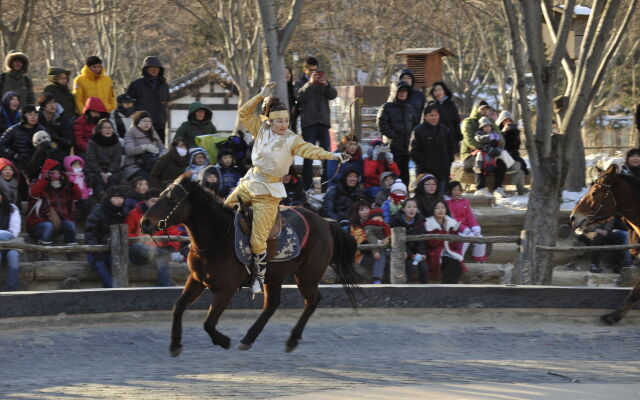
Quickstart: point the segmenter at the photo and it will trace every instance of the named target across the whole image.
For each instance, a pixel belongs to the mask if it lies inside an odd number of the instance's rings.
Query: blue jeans
[[[328,151],[330,146],[329,129],[327,126],[320,124],[313,125],[302,128],[302,136],[305,141],[315,145],[317,142],[323,149]],[[307,190],[313,186],[313,160],[308,159],[304,159],[303,166],[303,178],[305,190]],[[327,181],[327,176],[326,169],[327,171],[326,160],[322,160],[322,171],[321,182]]]
[[[142,243],[134,243],[129,246],[129,258],[132,263],[140,265],[150,263],[154,266],[157,276],[158,286],[173,286],[176,284],[171,280],[168,261],[168,253],[165,249],[147,245]]]
[[[36,224],[29,232],[32,237],[37,240],[42,242],[49,243],[53,241],[55,228],[53,222],[44,221]],[[74,222],[67,220],[61,220],[61,230],[64,235],[64,239],[65,243],[76,243],[76,234]]]
[[[0,252],[0,260],[5,257],[7,261],[7,265],[6,288],[8,290],[19,290],[19,251],[11,249],[13,250],[7,250]]]
[[[95,253],[88,253],[87,256],[88,262],[97,272],[104,287],[108,288],[112,288],[111,261],[111,254]]]

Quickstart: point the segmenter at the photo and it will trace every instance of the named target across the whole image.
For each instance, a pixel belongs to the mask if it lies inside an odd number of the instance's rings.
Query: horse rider
[[[239,117],[245,127],[255,138],[251,156],[253,166],[240,181],[235,190],[228,197],[224,205],[231,207],[239,203],[238,198],[244,203],[253,205],[253,223],[250,241],[252,256],[253,279],[251,289],[254,294],[262,293],[266,269],[267,243],[268,234],[275,222],[280,201],[288,195],[280,178],[288,173],[294,155],[309,159],[328,160],[335,160],[345,163],[351,158],[347,154],[329,152],[304,140],[289,129],[289,109],[276,98],[270,96],[277,83],[268,83],[259,94],[251,99],[240,108]],[[262,108],[259,116],[254,112],[261,104]]]

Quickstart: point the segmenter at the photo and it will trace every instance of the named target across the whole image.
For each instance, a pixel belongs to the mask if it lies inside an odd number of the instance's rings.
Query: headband
[[[281,110],[277,111],[274,111],[270,112],[268,116],[271,120],[279,118],[288,118],[289,116],[289,111],[285,110]]]

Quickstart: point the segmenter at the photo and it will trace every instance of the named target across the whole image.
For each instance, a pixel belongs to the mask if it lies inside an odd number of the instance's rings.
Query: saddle
[[[299,256],[302,249],[306,247],[309,234],[309,226],[307,221],[301,213],[294,208],[290,207],[281,206],[279,210],[274,225],[270,231],[267,242],[267,262],[284,262],[295,258]],[[251,248],[250,244],[251,228],[251,224],[244,212],[237,212],[234,219],[235,233],[236,255],[241,262],[246,265],[251,265]]]

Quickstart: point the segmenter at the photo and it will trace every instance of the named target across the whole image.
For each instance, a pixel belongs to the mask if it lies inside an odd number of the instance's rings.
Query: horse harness
[[[614,196],[612,195],[613,185],[606,182],[606,175],[597,179],[594,184],[606,189],[603,201],[599,205],[596,211],[592,214],[586,216],[585,220],[589,225],[594,223],[599,220],[610,218],[612,216],[602,216],[597,218],[599,213],[604,207],[605,200],[610,196],[613,203],[615,209],[617,209],[617,203]],[[602,180],[602,182],[598,181]]]
[[[167,196],[169,196],[169,201],[172,202],[170,194],[174,187],[180,187],[183,192],[183,196],[176,202],[174,206],[164,219],[159,220],[156,227],[160,230],[166,231],[167,227],[167,222],[173,214],[187,197],[190,193],[190,191],[184,188],[182,184],[178,183],[174,183],[162,192],[160,196],[161,196],[167,192]],[[193,242],[189,243],[189,249],[199,254],[212,250],[220,246],[227,236],[233,225],[233,217],[228,223],[224,234],[219,241],[208,247],[203,249],[196,249],[192,246]]]

